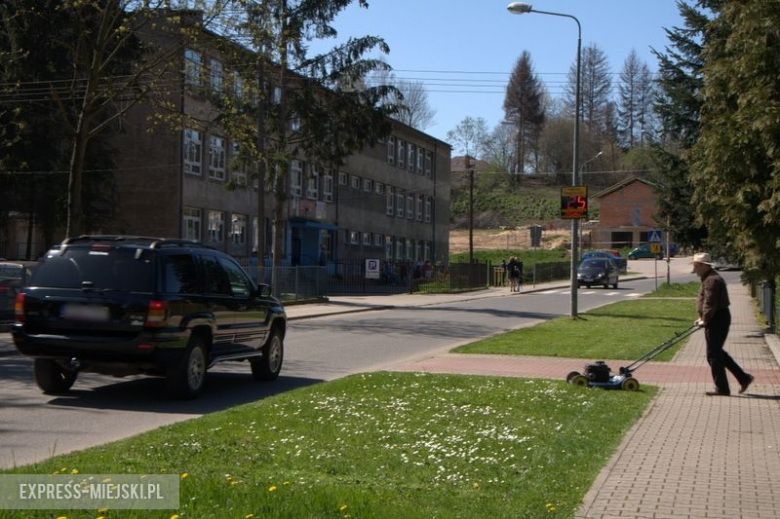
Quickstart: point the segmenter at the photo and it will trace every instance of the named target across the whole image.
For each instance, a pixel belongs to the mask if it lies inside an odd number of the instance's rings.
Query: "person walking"
[[[511,257],[509,263],[508,261],[507,268],[509,273],[511,292],[519,292],[519,283],[520,269],[517,257]]]
[[[694,273],[700,278],[701,282],[697,299],[697,307],[699,318],[694,324],[704,328],[707,352],[707,360],[710,366],[715,387],[715,391],[705,392],[710,396],[730,396],[730,390],[726,370],[732,373],[740,385],[739,394],[744,393],[754,380],[754,376],[747,373],[741,368],[723,348],[731,324],[730,303],[726,284],[722,277],[713,268],[713,263],[709,253],[696,253],[691,263]]]

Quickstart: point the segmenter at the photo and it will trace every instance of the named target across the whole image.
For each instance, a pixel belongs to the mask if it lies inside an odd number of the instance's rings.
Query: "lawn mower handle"
[[[641,357],[628,366],[619,368],[620,375],[630,375],[634,371],[664,351],[670,348],[682,339],[686,338],[701,327],[695,323],[689,328],[681,332],[676,332],[674,337],[666,341]]]

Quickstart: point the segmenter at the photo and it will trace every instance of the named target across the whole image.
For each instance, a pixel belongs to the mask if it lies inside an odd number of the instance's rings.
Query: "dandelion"
[[[474,482],[472,485],[472,487],[474,490],[478,490],[480,488],[480,484],[478,482]]]
[[[346,504],[342,504],[339,509],[340,512],[343,512],[348,509],[348,505]]]
[[[277,491],[278,487],[275,485],[271,485],[268,490],[269,492],[273,492]]]
[[[79,471],[77,469],[73,469],[72,471],[71,469],[71,474],[75,475],[78,474]]]
[[[183,480],[188,478],[188,474],[189,473],[185,472],[181,474],[180,478]]]
[[[254,514],[250,514],[252,513],[245,515],[245,519],[253,519],[255,517]]]
[[[555,505],[551,503],[547,503],[546,506],[548,513],[554,513],[556,510],[557,509]]]
[[[177,514],[175,514],[171,516],[170,519],[179,519],[179,515]]]

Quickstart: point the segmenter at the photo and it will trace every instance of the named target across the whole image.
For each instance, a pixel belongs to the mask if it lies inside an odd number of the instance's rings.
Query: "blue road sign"
[[[648,235],[648,241],[652,243],[661,243],[661,231],[659,230],[651,230]]]

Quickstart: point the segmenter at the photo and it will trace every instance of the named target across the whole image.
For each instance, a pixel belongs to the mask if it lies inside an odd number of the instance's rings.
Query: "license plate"
[[[65,319],[70,319],[79,321],[96,322],[107,322],[110,316],[108,307],[100,305],[65,304],[61,311],[61,317]]]

